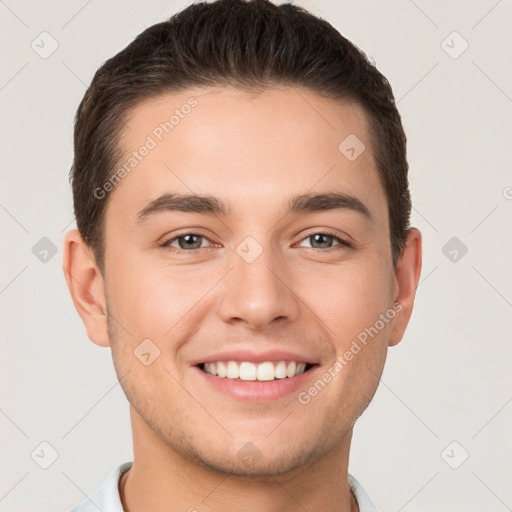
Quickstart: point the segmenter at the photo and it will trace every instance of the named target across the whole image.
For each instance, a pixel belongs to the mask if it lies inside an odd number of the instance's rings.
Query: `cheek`
[[[146,328],[163,334],[164,323],[171,323],[175,317],[186,305],[186,296],[192,285],[192,275],[186,276],[177,272],[172,273],[168,270],[148,266],[142,261],[123,258],[117,260],[108,277],[107,286],[112,304],[118,316],[123,319],[135,330]],[[167,326],[167,331],[172,324]]]
[[[340,350],[349,343],[363,331],[374,324],[381,314],[389,308],[392,295],[391,280],[383,265],[376,260],[367,265],[363,265],[359,262],[346,262],[341,265],[326,267],[320,271],[310,273],[308,279],[301,277],[301,297],[311,308],[327,329],[327,333]]]
[[[147,338],[151,340],[161,349],[162,354],[170,350],[174,352],[172,359],[179,356],[179,349],[189,338],[197,327],[201,324],[201,320],[213,306],[214,295],[209,292],[226,269],[214,269],[205,265],[201,268],[184,265],[169,266],[157,261],[150,265],[142,259],[132,262],[127,259],[119,261],[117,267],[111,272],[108,289],[112,291],[111,304],[113,314],[126,329],[118,332],[133,348]]]

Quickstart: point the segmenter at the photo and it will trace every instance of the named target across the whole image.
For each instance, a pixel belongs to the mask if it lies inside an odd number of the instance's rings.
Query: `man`
[[[362,486],[347,472],[353,425],[374,396],[389,347],[400,342],[409,320],[421,268],[421,234],[408,224],[411,206],[407,179],[406,140],[390,86],[364,55],[325,21],[292,4],[275,5],[268,1],[219,0],[190,6],[167,21],[150,27],[98,70],[78,110],[75,127],[75,156],[71,175],[78,230],[69,231],[65,240],[64,268],[68,287],[91,341],[110,348],[117,375],[130,404],[135,459],[117,467],[96,494],[82,503],[75,511],[131,512],[248,510],[266,512],[291,511],[375,511]]]

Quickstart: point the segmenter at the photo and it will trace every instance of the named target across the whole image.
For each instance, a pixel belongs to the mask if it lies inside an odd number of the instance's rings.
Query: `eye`
[[[337,245],[333,245],[333,241],[338,242],[337,247],[351,247],[351,244],[342,238],[333,234],[326,232],[318,232],[320,233],[315,233],[301,240],[301,242],[307,239],[310,243],[309,247],[316,249],[329,249]]]
[[[202,235],[197,233],[185,233],[168,240],[161,245],[161,247],[170,247],[177,250],[179,252],[192,252],[201,249],[203,241],[209,241],[209,239]],[[177,242],[177,246],[175,245]]]
[[[161,247],[170,248],[179,253],[192,253],[201,249],[208,248],[208,246],[204,246],[203,242],[212,242],[207,237],[198,233],[188,232],[174,237],[166,241],[160,245]],[[309,247],[315,249],[324,249],[352,247],[350,243],[338,236],[327,232],[318,232],[306,237],[299,242],[300,246],[305,241],[309,241]]]

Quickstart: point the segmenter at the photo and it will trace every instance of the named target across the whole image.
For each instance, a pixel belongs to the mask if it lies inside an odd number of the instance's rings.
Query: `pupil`
[[[201,239],[199,235],[185,235],[181,237],[180,236],[179,243],[180,247],[183,248],[191,248],[195,249],[200,247],[200,240],[198,245],[197,240]],[[184,239],[186,241],[184,244],[180,241]],[[196,239],[195,244],[197,246],[194,246],[194,238]],[[191,241],[193,243],[188,243]]]
[[[327,237],[327,239],[331,238],[330,235],[321,234],[317,234],[313,236],[313,237],[315,241],[316,242],[320,241],[318,242],[321,244],[326,244],[325,240]],[[327,247],[329,247],[332,245],[328,243],[327,242]],[[319,241],[318,239],[319,239],[321,240]],[[323,242],[322,240],[323,238]]]

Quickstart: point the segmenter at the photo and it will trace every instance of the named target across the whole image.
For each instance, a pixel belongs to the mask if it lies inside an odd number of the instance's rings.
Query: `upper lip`
[[[274,349],[272,350],[257,352],[247,349],[240,349],[234,350],[214,353],[216,354],[206,355],[199,359],[192,361],[192,365],[196,366],[206,362],[208,363],[222,361],[244,361],[256,363],[261,363],[267,361],[291,361],[308,363],[313,364],[317,363],[316,359],[311,357],[305,356],[291,351]]]

